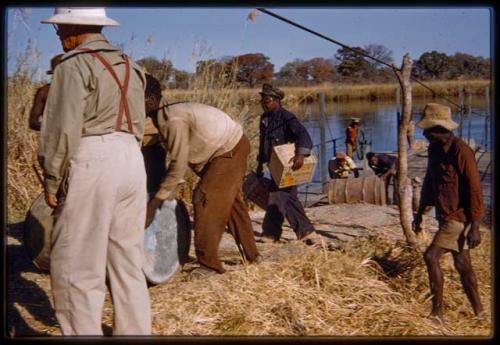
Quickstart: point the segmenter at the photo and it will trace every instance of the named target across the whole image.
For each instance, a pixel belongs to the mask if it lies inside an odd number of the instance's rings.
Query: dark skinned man
[[[250,144],[240,125],[227,114],[217,108],[194,102],[181,102],[170,104],[162,97],[159,86],[146,91],[146,112],[159,132],[170,159],[166,167],[166,174],[153,198],[148,202],[146,226],[150,224],[157,210],[165,200],[175,198],[177,193],[177,189],[182,183],[185,174],[189,167],[201,178],[193,193],[194,225],[195,234],[194,239],[195,252],[200,267],[192,271],[190,277],[194,279],[204,278],[214,273],[224,273],[225,270],[218,256],[218,248],[226,226],[234,238],[246,260],[251,263],[259,263],[262,259],[256,246],[251,220],[246,206],[240,194],[243,178],[246,170]]]
[[[284,93],[279,89],[269,84],[264,84],[260,93],[261,97],[261,105],[264,111],[261,117],[260,126],[260,141],[259,146],[257,174],[270,192],[269,200],[262,226],[262,239],[279,240],[282,232],[282,225],[286,217],[299,240],[303,240],[307,244],[317,244],[320,240],[321,236],[316,233],[314,227],[306,215],[304,209],[297,196],[297,186],[279,189],[273,180],[263,179],[263,165],[269,162],[273,146],[289,143],[295,143],[295,154],[288,163],[293,163],[292,170],[300,169],[303,165],[305,156],[310,154],[312,147],[312,141],[306,129],[294,115],[281,106],[281,101],[284,97]]]
[[[452,253],[455,267],[459,274],[463,288],[471,304],[476,316],[482,317],[484,312],[479,296],[476,277],[472,267],[469,249],[475,248],[481,241],[479,225],[484,213],[481,183],[473,151],[464,141],[453,135],[452,130],[458,126],[451,118],[451,111],[449,107],[434,103],[428,103],[424,109],[424,114],[417,126],[424,129],[423,133],[430,143],[428,150],[428,165],[421,192],[420,206],[414,218],[414,229],[417,233],[421,231],[422,216],[427,206],[435,206],[439,228],[432,242],[425,252],[424,257],[429,275],[430,287],[432,295],[432,309],[430,317],[439,322],[444,322],[443,315],[443,276],[440,265],[440,259],[447,251]]]

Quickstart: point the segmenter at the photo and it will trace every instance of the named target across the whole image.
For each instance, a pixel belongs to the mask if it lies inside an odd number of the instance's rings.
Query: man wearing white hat
[[[424,130],[424,135],[430,143],[428,150],[428,165],[422,188],[419,208],[414,221],[414,232],[421,231],[422,216],[427,206],[435,206],[439,229],[424,255],[428,271],[432,296],[432,311],[430,316],[439,322],[443,322],[443,277],[439,262],[442,255],[448,252],[452,252],[455,267],[459,274],[465,292],[476,316],[480,316],[484,313],[478,292],[476,276],[472,267],[469,249],[478,246],[481,240],[479,229],[479,225],[484,213],[481,183],[473,151],[464,141],[453,135],[452,130],[459,126],[451,118],[451,108],[435,103],[430,103],[425,106],[422,119],[416,125]]]
[[[151,333],[150,301],[145,278],[142,271],[144,228],[147,200],[145,168],[139,145],[143,137],[145,114],[144,92],[146,81],[144,72],[119,49],[111,45],[101,33],[103,26],[119,26],[117,22],[107,17],[104,8],[56,8],[55,15],[41,22],[54,25],[65,53],[54,73],[42,121],[39,154],[44,168],[45,198],[48,205],[55,209],[56,220],[52,234],[52,244],[50,257],[51,285],[56,316],[60,324],[63,335],[102,335],[101,319],[106,287],[105,281],[108,276],[112,299],[115,307],[113,334],[118,335],[145,335]]]

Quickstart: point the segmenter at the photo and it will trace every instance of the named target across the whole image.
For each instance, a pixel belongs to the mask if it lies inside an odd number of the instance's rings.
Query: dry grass
[[[289,252],[278,256],[268,257],[264,263],[254,266],[239,267],[222,275],[213,276],[206,280],[190,282],[186,281],[187,273],[180,274],[167,284],[150,288],[155,335],[273,336],[419,336],[423,335],[488,336],[492,330],[490,320],[479,321],[474,319],[449,256],[442,261],[445,278],[445,326],[436,326],[426,318],[430,309],[427,275],[420,252],[411,251],[396,244],[376,238],[355,240],[341,251],[332,252],[303,246],[299,243],[288,243]],[[490,301],[491,291],[490,260],[490,242],[488,237],[480,248],[474,252],[473,259],[480,286],[481,297],[486,304]],[[390,276],[382,269],[390,262],[391,267],[401,268],[398,274]],[[272,245],[275,252],[278,245]],[[385,260],[378,257],[381,253]]]
[[[334,84],[326,83],[322,85],[310,87],[281,87],[286,95],[284,100],[284,104],[289,106],[299,103],[318,101],[318,93],[325,92],[325,101],[344,102],[356,100],[384,100],[395,99],[396,95],[397,83],[382,84]],[[469,80],[465,81],[444,81],[426,82],[424,83],[434,90],[438,96],[457,96],[459,85],[463,85],[466,93],[471,93],[477,95],[484,95],[485,91],[485,87],[490,86],[490,81],[486,80]],[[240,103],[252,104],[256,104],[260,98],[258,92],[261,90],[257,88],[253,89],[240,87],[236,89],[234,97],[238,99]],[[419,84],[413,83],[413,97],[429,97],[433,95]],[[189,96],[193,92],[190,90],[169,90],[168,93],[173,99],[183,99]],[[214,95],[224,91],[213,90]]]
[[[37,178],[32,165],[34,164],[38,167],[37,157],[38,138],[38,134],[28,128],[28,120],[31,107],[36,89],[39,85],[34,84],[28,78],[18,77],[8,81],[8,90],[7,101],[8,105],[7,136],[7,156],[8,160],[7,169],[7,192],[8,214],[8,219],[19,219],[24,216],[34,198],[43,190],[41,185]]]
[[[471,253],[487,318],[479,321],[474,318],[449,254],[444,256],[441,262],[445,281],[444,297],[446,322],[444,326],[436,325],[426,318],[431,307],[427,275],[420,251],[411,250],[387,235],[386,231],[402,232],[398,225],[390,225],[392,221],[390,216],[380,227],[367,228],[372,237],[354,239],[336,251],[309,247],[298,241],[292,241],[282,244],[258,244],[259,250],[264,257],[264,262],[258,265],[243,265],[236,247],[228,234],[224,235],[220,256],[227,270],[225,274],[212,276],[202,280],[189,281],[189,272],[196,264],[186,264],[185,271],[176,275],[166,284],[149,287],[154,336],[327,336],[331,337],[376,336],[393,337],[410,336],[471,336],[486,337],[492,335],[492,272],[491,253],[492,245],[489,229],[482,229],[483,243]],[[53,316],[52,307],[45,296],[50,296],[49,276],[26,268],[30,265],[24,251],[16,251],[19,245],[12,237],[14,228],[9,231],[9,251],[20,253],[14,260],[11,256],[13,269],[9,271],[9,312],[19,317],[9,320],[8,328],[18,336],[24,336],[26,331],[52,335],[61,335]],[[113,323],[113,307],[108,293],[104,307],[103,323],[108,332]],[[341,222],[347,215],[337,208],[330,221]],[[355,212],[362,210],[356,205],[351,205],[348,210]],[[352,224],[358,224],[356,220],[351,220]]]

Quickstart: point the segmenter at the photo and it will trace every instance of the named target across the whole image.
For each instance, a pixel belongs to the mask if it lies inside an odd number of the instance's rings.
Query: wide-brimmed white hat
[[[417,124],[417,126],[423,129],[431,128],[437,126],[441,126],[451,131],[459,126],[457,123],[452,120],[451,108],[437,103],[428,103],[425,107],[423,112],[423,116]]]
[[[56,7],[54,13],[54,15],[46,19],[41,21],[41,23],[52,24],[81,25],[106,26],[119,26],[120,24],[114,20],[106,16],[105,8],[100,7]]]

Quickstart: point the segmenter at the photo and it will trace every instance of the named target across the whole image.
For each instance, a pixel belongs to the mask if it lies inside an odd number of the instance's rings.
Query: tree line
[[[205,77],[213,88],[223,87],[228,83],[234,82],[243,87],[256,87],[265,82],[271,82],[283,86],[313,86],[327,82],[356,83],[382,83],[394,81],[394,72],[388,67],[347,49],[342,48],[337,50],[335,55],[330,58],[317,57],[308,60],[298,59],[288,62],[277,71],[268,57],[261,53],[251,53],[214,59],[201,60],[197,62],[195,72],[191,73],[176,69],[170,60],[165,58],[160,60],[154,57],[149,57],[138,60],[139,64],[160,81],[164,87],[184,89],[188,87],[191,80],[196,77]],[[430,51],[422,54],[414,63],[414,75],[422,80],[491,79],[491,59],[459,52],[451,55],[435,51]],[[363,52],[378,59],[390,65],[394,63],[392,51],[383,45],[371,44],[363,47],[354,47],[353,50]]]

